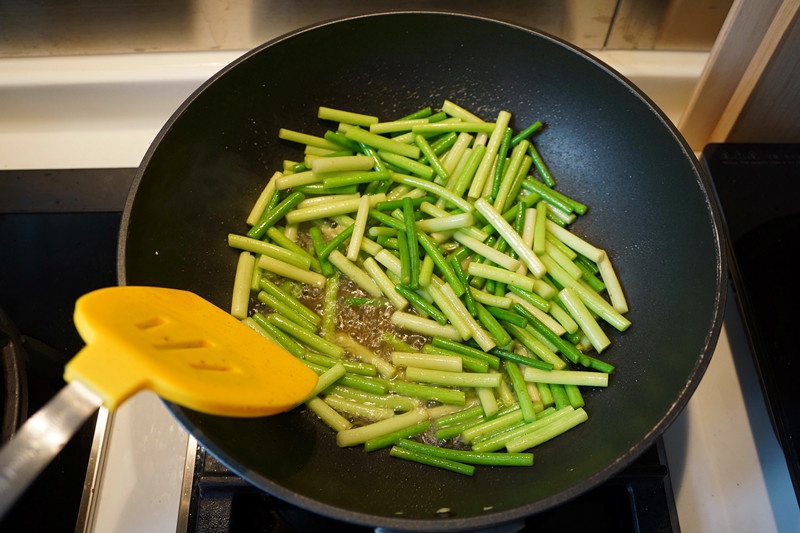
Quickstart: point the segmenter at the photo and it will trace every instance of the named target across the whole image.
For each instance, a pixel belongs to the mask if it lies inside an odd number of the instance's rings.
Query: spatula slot
[[[195,362],[190,362],[189,365],[193,368],[199,370],[206,370],[211,371],[228,372],[233,368],[231,366],[223,364],[204,361],[197,361]]]
[[[160,350],[173,350],[192,349],[207,348],[212,345],[205,339],[196,339],[194,340],[186,340],[166,341],[152,344],[154,348]]]
[[[164,319],[158,316],[157,316],[144,320],[134,324],[138,329],[145,330],[153,328],[161,325],[165,323]]]

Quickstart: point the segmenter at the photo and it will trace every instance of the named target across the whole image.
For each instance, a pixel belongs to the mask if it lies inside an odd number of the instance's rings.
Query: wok
[[[172,412],[208,451],[252,484],[284,500],[327,516],[359,524],[413,530],[473,529],[512,521],[569,500],[614,475],[647,449],[679,414],[704,374],[719,334],[727,280],[719,213],[707,178],[678,132],[650,100],[617,73],[588,54],[553,37],[516,25],[465,15],[405,12],[357,17],[308,27],[276,39],[236,60],[196,91],[173,115],[146,153],[127,200],[120,237],[119,282],[189,289],[228,309],[237,252],[225,246],[228,232],[245,232],[244,220],[267,177],[287,158],[297,157],[297,148],[278,139],[279,127],[321,134],[327,129],[315,117],[319,104],[392,118],[450,99],[491,121],[502,108],[512,112],[518,130],[538,119],[548,125],[534,140],[563,191],[590,205],[590,212],[577,223],[574,230],[610,253],[629,299],[632,327],[623,334],[612,334],[613,346],[602,356],[618,367],[607,390],[586,392],[589,421],[535,450],[536,464],[531,468],[480,468],[474,477],[459,476],[354,448],[338,449],[332,431],[302,409],[267,419],[237,419],[209,416],[171,405]]]

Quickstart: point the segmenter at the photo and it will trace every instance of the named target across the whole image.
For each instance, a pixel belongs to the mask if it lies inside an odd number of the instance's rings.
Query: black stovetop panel
[[[63,365],[84,345],[73,325],[72,313],[76,297],[94,289],[116,284],[116,243],[121,213],[63,213],[0,213],[0,306],[22,336],[26,409],[28,416],[36,411],[65,384],[62,378]],[[76,527],[97,417],[92,416],[27,491],[0,524],[0,531],[29,532],[74,532]]]
[[[800,300],[800,285],[795,257],[800,246],[800,144],[708,144],[703,153],[703,162],[715,185],[727,228],[732,282],[772,422],[785,456],[796,494],[800,502],[800,401],[797,394],[800,389],[800,362],[797,358],[798,304]]]

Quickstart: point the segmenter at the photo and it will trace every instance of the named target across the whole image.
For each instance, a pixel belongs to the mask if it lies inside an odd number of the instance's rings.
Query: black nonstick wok
[[[536,465],[531,468],[480,468],[472,478],[389,458],[387,453],[337,448],[332,431],[302,409],[267,419],[231,419],[203,415],[171,405],[174,414],[206,449],[255,486],[299,506],[349,522],[409,530],[473,529],[509,522],[564,502],[608,479],[647,449],[678,415],[697,386],[712,355],[721,327],[727,276],[720,216],[708,181],[686,143],[655,105],[613,70],[573,46],[527,28],[471,16],[408,12],[357,17],[298,30],[245,54],[194,93],[172,117],[150,147],[139,170],[125,208],[119,251],[119,281],[123,284],[147,284],[193,290],[223,308],[228,308],[237,253],[225,245],[228,232],[246,232],[244,220],[267,177],[297,155],[297,148],[277,139],[280,126],[321,135],[329,125],[316,120],[316,107],[322,105],[393,118],[450,99],[491,121],[502,108],[512,112],[517,130],[538,119],[547,125],[535,141],[562,191],[590,205],[590,211],[573,228],[610,253],[629,299],[632,327],[623,334],[612,333],[612,346],[602,357],[618,367],[607,390],[586,393],[589,421],[563,436],[535,449]]]

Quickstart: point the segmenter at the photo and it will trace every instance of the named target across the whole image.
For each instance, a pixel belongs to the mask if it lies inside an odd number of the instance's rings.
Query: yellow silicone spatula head
[[[243,417],[264,416],[286,411],[306,399],[316,385],[317,375],[296,358],[232,316],[194,293],[166,288],[129,286],[100,289],[81,297],[76,304],[74,319],[78,331],[88,345],[66,365],[64,377],[69,382],[77,379],[102,398],[106,407],[112,409],[137,392],[148,388],[167,400],[192,409],[210,414]]]

